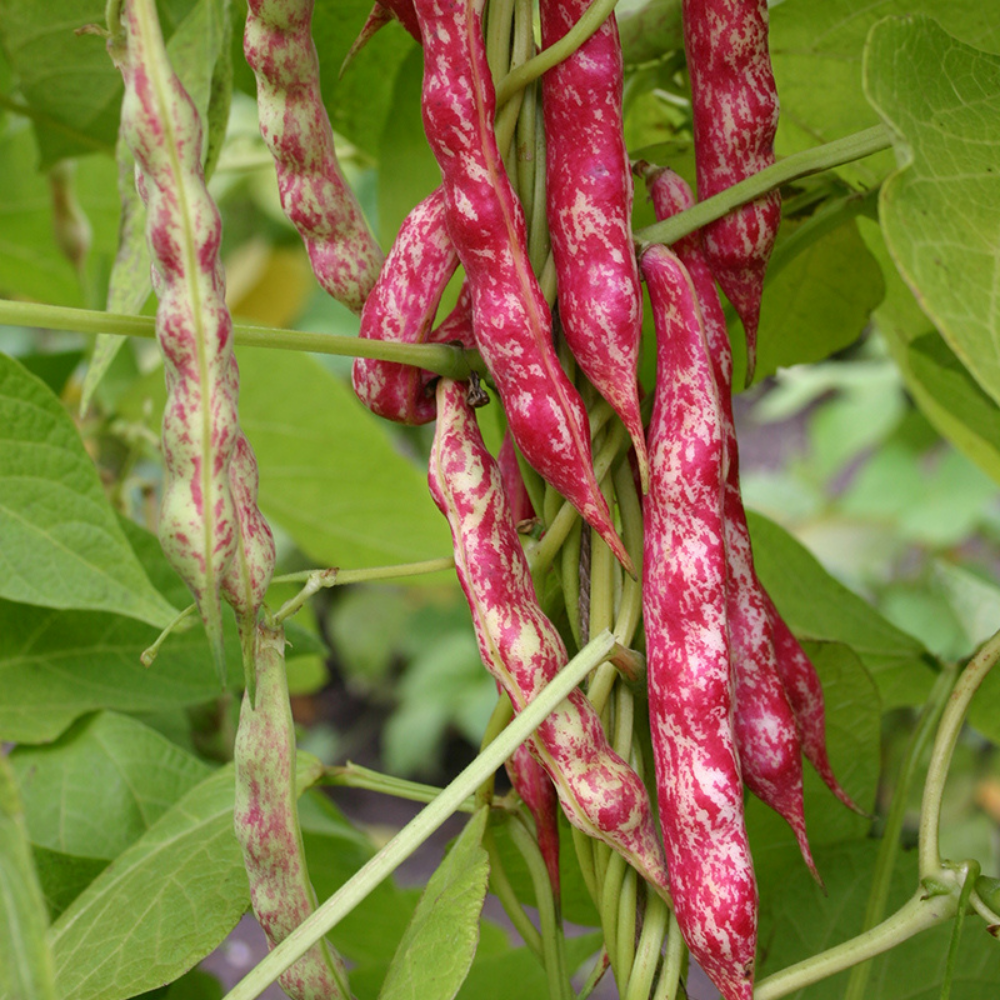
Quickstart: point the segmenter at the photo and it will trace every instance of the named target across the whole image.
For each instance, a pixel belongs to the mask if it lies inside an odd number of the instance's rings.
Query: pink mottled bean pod
[[[273,949],[315,910],[316,899],[308,874],[297,809],[296,778],[296,748],[285,671],[283,631],[261,628],[256,645],[257,693],[253,703],[248,694],[244,697],[234,749],[235,780],[234,826],[247,869],[253,911]],[[279,978],[280,985],[292,1000],[348,1000],[350,994],[342,961],[323,938]]]
[[[330,295],[358,313],[379,272],[383,256],[369,229],[356,198],[342,175],[335,153],[333,134],[320,91],[318,60],[311,36],[312,0],[249,0],[244,40],[245,57],[256,75],[261,133],[275,160],[282,208],[304,240],[316,278]]]
[[[560,893],[558,811],[558,799],[553,783],[531,752],[528,744],[522,744],[506,762],[505,767],[513,787],[529,810],[535,822],[537,840],[540,852],[545,863],[554,896],[558,900]]]
[[[495,96],[482,35],[481,0],[417,0],[415,5],[424,43],[425,65],[422,98],[425,131],[443,176],[448,228],[472,289],[476,343],[496,384],[514,438],[529,464],[576,508],[607,542],[623,565],[631,572],[631,562],[618,536],[593,471],[588,419],[582,400],[560,366],[552,342],[551,316],[529,262],[524,214],[503,167],[494,132]]]
[[[774,140],[778,117],[778,103],[768,49],[768,13],[766,0],[683,0],[684,41],[691,84],[694,133],[699,198],[703,201],[774,163]],[[704,249],[712,272],[740,316],[746,333],[748,382],[754,372],[756,338],[764,276],[781,217],[781,196],[775,190],[703,228]]]
[[[230,465],[239,434],[237,412],[238,382],[233,354],[231,318],[225,304],[224,278],[219,257],[222,223],[206,187],[201,166],[202,130],[196,109],[169,63],[152,0],[130,0],[121,7],[123,38],[113,38],[108,47],[125,83],[120,132],[135,157],[137,186],[147,209],[147,236],[151,251],[153,284],[159,299],[156,320],[157,337],[164,359],[167,393],[162,432],[165,479],[158,531],[165,555],[190,588],[199,607],[220,673],[224,671],[220,596],[226,573],[238,547],[239,517],[232,493]]]
[[[473,413],[466,401],[466,386],[449,379],[440,379],[437,388],[438,417],[429,470],[430,493],[451,527],[457,574],[470,607],[483,662],[510,697],[516,713],[522,710],[569,659],[559,633],[538,605],[526,559],[506,499],[498,466],[484,445]],[[573,825],[619,852],[655,887],[667,892],[667,876],[646,790],[638,776],[611,748],[593,706],[578,688],[542,723],[530,742],[531,750],[552,781],[567,817]]]
[[[806,835],[803,795],[802,754],[797,725],[778,670],[776,649],[765,595],[754,568],[753,555],[740,489],[738,449],[731,397],[732,359],[726,324],[718,294],[696,233],[677,242],[675,249],[690,276],[702,313],[708,349],[720,396],[725,451],[728,467],[724,501],[725,535],[729,569],[728,612],[736,686],[735,736],[745,784],[754,794],[785,818],[794,832],[807,865],[818,878]],[[695,203],[686,182],[672,171],[647,168],[644,173],[658,219],[666,219]]]
[[[497,460],[504,488],[515,525],[533,519],[536,515],[523,479],[515,450],[513,440],[508,431],[504,436],[497,456]]]
[[[404,221],[380,274],[362,310],[360,332],[362,338],[412,344],[428,342],[441,295],[458,266],[458,259],[445,225],[444,192],[439,188],[412,210]],[[356,358],[352,371],[352,383],[359,398],[373,412],[388,419],[407,424],[423,424],[434,418],[434,400],[424,392],[424,373],[416,367],[374,359]]]
[[[613,14],[576,52],[544,75],[542,88],[546,143],[546,207],[558,285],[559,313],[567,343],[584,373],[619,416],[632,438],[644,490],[648,480],[648,464],[637,390],[637,369],[642,317],[642,297],[631,235],[633,189],[623,131],[623,55]],[[562,38],[586,11],[591,0],[543,0],[540,4],[542,43],[547,48]]]
[[[701,314],[690,277],[676,256],[664,247],[652,246],[639,261],[650,295],[657,337],[657,382],[649,434],[650,488],[644,503],[643,609],[646,635],[651,732],[661,821],[676,917],[690,951],[727,1000],[751,1000],[753,989],[757,909],[757,889],[744,821],[741,772],[734,731],[734,686],[727,619],[727,562],[724,521],[725,462],[722,409],[707,347]]]

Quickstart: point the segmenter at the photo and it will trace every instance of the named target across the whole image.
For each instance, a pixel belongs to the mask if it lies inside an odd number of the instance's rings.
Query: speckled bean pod
[[[578,50],[543,76],[542,92],[546,140],[546,208],[558,286],[559,315],[567,343],[583,372],[619,416],[632,438],[644,489],[648,481],[648,467],[636,379],[642,318],[642,296],[631,234],[633,187],[623,132],[623,71],[621,46],[613,13]],[[591,0],[542,0],[540,7],[542,42],[546,48],[563,38],[588,8]]]
[[[778,103],[768,48],[768,13],[766,0],[683,0],[684,41],[692,92],[692,106],[699,200],[704,200],[774,163],[774,139],[778,118]],[[781,195],[775,190],[703,228],[704,250],[714,276],[740,316],[746,332],[748,381],[754,370],[756,339],[764,275],[781,218]]]
[[[552,781],[532,754],[530,747],[523,743],[506,762],[505,767],[513,787],[529,810],[535,822],[537,843],[546,867],[554,896],[558,900],[560,893],[558,811],[558,798]]]
[[[311,37],[312,0],[249,0],[244,40],[244,54],[256,77],[260,131],[275,160],[282,208],[304,240],[314,272],[321,285],[330,295],[358,313],[378,274],[384,257],[369,229],[354,194],[344,178],[336,157],[333,134],[320,90],[318,58]]]
[[[442,293],[458,266],[458,258],[446,228],[443,190],[438,188],[414,208],[404,221],[379,276],[362,310],[360,332],[362,338],[412,344],[427,342]],[[434,399],[424,394],[425,373],[416,367],[381,360],[357,358],[352,367],[352,383],[358,397],[373,412],[385,418],[407,424],[423,424],[434,418]]]
[[[507,431],[504,436],[497,456],[497,460],[505,493],[506,493],[515,525],[533,519],[536,515],[521,473],[512,437]]]
[[[296,777],[296,748],[285,673],[284,631],[261,628],[257,642],[257,690],[254,705],[248,694],[244,697],[234,749],[235,781],[234,829],[241,848],[248,877],[253,911],[272,949],[315,910],[316,900],[307,870],[297,808]],[[321,939],[280,977],[278,982],[292,1000],[333,1000],[350,998],[344,966],[325,939]]]
[[[425,64],[422,99],[425,132],[443,175],[448,228],[471,285],[476,342],[497,387],[514,438],[528,462],[600,533],[626,568],[633,569],[594,476],[587,415],[581,399],[560,366],[553,345],[550,312],[528,260],[525,217],[504,169],[494,131],[495,95],[486,56],[481,19],[482,0],[417,0],[415,5],[424,43]]]
[[[135,157],[137,186],[147,209],[147,238],[151,249],[153,285],[159,299],[155,329],[164,360],[167,393],[162,432],[165,478],[158,530],[165,556],[193,592],[220,670],[224,662],[220,596],[225,575],[238,548],[238,514],[232,493],[230,465],[239,434],[237,411],[238,382],[233,351],[231,319],[225,303],[224,279],[219,256],[222,222],[205,185],[201,164],[202,130],[196,109],[170,65],[152,0],[128,0],[121,8],[122,37],[109,41],[109,50],[125,81],[120,132]]]
[[[702,253],[698,234],[691,234],[673,247],[690,275],[703,317],[707,344],[715,378],[719,388],[725,450],[728,469],[724,500],[725,534],[729,570],[728,613],[736,687],[735,735],[745,784],[757,796],[786,819],[795,834],[806,863],[818,878],[806,835],[803,798],[802,753],[795,718],[778,671],[776,650],[765,596],[754,567],[752,548],[740,489],[738,448],[731,396],[732,356],[724,315],[712,276]],[[695,203],[686,182],[671,170],[646,170],[646,178],[657,219],[666,219]]]
[[[569,659],[559,633],[538,605],[526,559],[506,499],[498,466],[484,445],[473,414],[466,401],[466,386],[443,378],[437,385],[438,416],[429,469],[430,492],[451,527],[457,574],[469,604],[483,662],[508,694],[516,712],[522,710]],[[575,826],[619,852],[652,884],[666,892],[667,876],[646,790],[638,776],[611,748],[593,706],[578,688],[543,722],[530,742],[533,753],[553,782],[567,819]]]
[[[639,263],[649,291],[657,337],[657,377],[653,413],[649,427],[650,487],[644,503],[643,609],[646,635],[651,732],[661,821],[676,917],[690,951],[727,1000],[750,1000],[753,990],[757,908],[756,884],[744,821],[741,772],[734,731],[734,686],[727,619],[727,563],[724,522],[725,459],[722,411],[695,291],[685,268],[671,251],[656,245],[645,251]]]

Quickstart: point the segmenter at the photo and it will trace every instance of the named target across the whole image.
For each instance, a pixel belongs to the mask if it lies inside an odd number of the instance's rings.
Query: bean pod
[[[546,142],[546,208],[558,286],[559,314],[566,340],[585,375],[613,408],[627,428],[634,445],[643,488],[648,483],[648,467],[636,378],[642,318],[642,297],[631,233],[633,186],[623,132],[623,71],[621,46],[613,13],[578,50],[543,76],[543,102]],[[546,48],[561,40],[587,10],[590,0],[542,0],[540,6],[542,41]]]
[[[448,521],[452,533],[457,574],[470,608],[483,662],[510,697],[515,712],[522,711],[568,660],[561,636],[539,606],[522,546],[504,493],[499,468],[482,441],[475,418],[466,401],[466,386],[449,379],[440,379],[437,388],[437,423],[430,461],[429,482],[432,497]],[[667,892],[667,876],[646,790],[636,773],[612,750],[593,706],[578,688],[541,724],[530,743],[534,755],[552,781],[567,818],[575,826],[621,853],[646,879],[663,892]]]
[[[261,629],[256,646],[257,692],[253,703],[248,693],[244,697],[234,749],[235,779],[234,827],[243,855],[254,913],[273,949],[313,912],[317,902],[308,874],[297,808],[296,775],[296,748],[285,671],[283,630]],[[343,963],[322,937],[278,979],[282,988],[292,1000],[348,1000],[350,995]]]
[[[304,240],[315,275],[326,292],[358,313],[377,278],[383,257],[351,189],[344,178],[335,153],[333,133],[320,90],[318,58],[311,38],[312,0],[249,0],[243,50],[256,78],[261,133],[275,160],[282,208]]]
[[[650,488],[644,503],[643,610],[646,634],[650,721],[661,823],[677,922],[693,955],[727,1000],[750,1000],[753,990],[757,908],[757,889],[744,821],[741,772],[734,729],[734,681],[730,659],[724,514],[725,466],[723,416],[694,287],[681,262],[665,247],[652,246],[639,261],[649,291],[657,337],[657,381],[649,432]]]
[[[497,387],[514,438],[528,462],[600,533],[626,568],[632,571],[630,560],[616,532],[593,471],[588,419],[582,401],[560,366],[552,342],[551,316],[528,259],[525,217],[504,169],[494,132],[495,96],[482,35],[481,0],[417,0],[415,5],[424,43],[423,115],[426,135],[442,172],[448,229],[471,286],[476,343]]]
[[[732,403],[732,359],[726,324],[719,297],[696,233],[677,242],[675,249],[691,279],[703,317],[708,352],[719,391],[727,467],[724,501],[724,526],[729,574],[727,607],[736,684],[735,736],[745,784],[754,794],[785,818],[794,832],[807,865],[818,879],[806,834],[803,795],[802,752],[796,721],[778,671],[776,648],[765,595],[754,568],[752,547],[740,490],[738,449]],[[694,200],[685,182],[674,171],[646,169],[645,174],[657,219],[664,219],[693,206]]]
[[[778,103],[768,48],[768,0],[683,0],[684,42],[691,84],[694,137],[699,199],[705,200],[774,163],[774,139],[778,118]],[[704,249],[712,272],[740,316],[746,333],[748,382],[755,366],[757,332],[764,275],[781,218],[781,196],[776,190],[745,205],[703,228]]]

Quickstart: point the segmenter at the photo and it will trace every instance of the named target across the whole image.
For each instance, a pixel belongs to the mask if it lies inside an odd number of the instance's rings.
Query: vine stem
[[[775,1000],[844,970],[861,961],[872,958],[892,948],[918,933],[954,916],[958,906],[957,893],[947,893],[928,897],[922,889],[893,915],[875,927],[819,955],[805,960],[770,976],[758,983],[753,994],[754,1000]]]
[[[588,643],[482,753],[372,859],[273,950],[225,996],[223,1000],[253,1000],[356,906],[441,826],[461,805],[541,723],[547,716],[614,648],[615,638],[606,630]]]
[[[351,357],[362,357],[414,365],[457,380],[467,379],[471,370],[483,375],[488,373],[477,352],[447,345],[407,344],[357,338],[353,336],[289,330],[242,323],[233,323],[234,342],[239,346],[272,348]],[[121,314],[35,303],[0,300],[0,324],[13,325],[96,334],[107,333],[150,339],[155,339],[155,321],[153,317]]]
[[[638,230],[633,235],[640,247],[654,243],[671,244],[723,216],[741,205],[765,194],[771,190],[791,181],[860,159],[891,147],[894,135],[887,126],[880,124],[822,145],[790,155],[714,196],[673,217]]]
[[[939,832],[941,805],[944,788],[954,749],[971,699],[990,670],[1000,657],[1000,632],[997,632],[984,644],[970,661],[957,680],[946,705],[937,733],[925,782],[921,806],[919,833],[919,871],[922,879],[940,877],[942,869],[939,846]]]

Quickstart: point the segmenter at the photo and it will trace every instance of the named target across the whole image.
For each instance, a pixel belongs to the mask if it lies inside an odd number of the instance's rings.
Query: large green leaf
[[[847,222],[797,256],[768,283],[762,301],[755,382],[774,374],[778,368],[821,360],[853,343],[865,331],[872,311],[882,299],[884,287],[879,266],[867,249],[853,222]],[[742,374],[736,371],[733,384],[742,385]]]
[[[447,525],[430,499],[424,471],[395,448],[380,423],[362,407],[348,387],[311,358],[294,352],[251,350],[240,351],[242,425],[256,452],[261,470],[260,505],[265,514],[288,532],[309,558],[322,565],[349,567],[420,560],[443,556],[452,551]]]
[[[10,755],[10,763],[21,784],[28,830],[33,844],[71,855],[112,860],[140,836],[187,791],[210,774],[208,766],[135,719],[109,712],[101,712],[83,719],[54,742],[41,747],[19,746]]]
[[[232,830],[234,779],[230,765],[197,785],[102,873],[71,905],[53,926],[51,935],[60,997],[67,1000],[126,998],[171,981],[199,961],[223,940],[249,905],[249,892],[240,849]]]
[[[880,218],[891,255],[922,307],[973,376],[995,400],[1000,400],[1000,323],[995,305],[1000,289],[998,273],[1000,213],[1000,59],[959,42],[928,17],[888,19],[872,29],[864,62],[866,94],[896,135],[900,169],[884,184],[880,199]]]
[[[32,860],[26,826],[14,776],[4,756],[0,753],[0,992],[17,1000],[56,1000],[53,958],[46,936],[48,920],[44,901]]]
[[[770,10],[770,47],[781,108],[777,145],[781,155],[826,142],[876,124],[879,120],[863,95],[860,66],[865,41],[872,26],[886,15],[920,12],[938,17],[957,37],[987,50],[1000,52],[1000,26],[991,5],[978,0],[837,0],[787,0]],[[846,176],[872,187],[893,167],[891,154],[883,153],[839,170]],[[937,67],[924,68],[926,75],[939,78]]]
[[[380,994],[381,1000],[407,1000],[413,996],[431,1000],[452,1000],[464,981],[472,963],[479,937],[479,919],[486,893],[489,874],[488,856],[481,843],[490,810],[483,808],[472,817],[447,856],[428,881],[416,910],[391,963]]]
[[[12,359],[0,354],[0,482],[3,498],[0,508],[0,598],[48,607],[99,610],[127,616],[162,627],[177,613],[151,583],[128,542],[105,495],[94,465],[63,406],[44,384]]]
[[[885,708],[922,703],[933,682],[932,659],[920,642],[892,625],[865,601],[829,575],[810,553],[777,524],[754,512],[748,512],[748,521],[753,539],[755,563],[761,580],[788,624],[800,638],[841,642],[851,647],[874,677]]]

